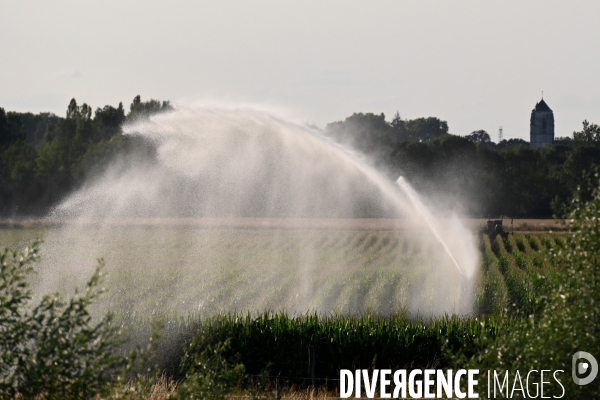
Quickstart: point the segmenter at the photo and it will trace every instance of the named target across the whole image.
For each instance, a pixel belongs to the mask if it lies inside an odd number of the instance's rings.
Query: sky
[[[154,1],[0,1],[0,106],[10,111],[53,112],[63,117],[71,97],[95,107],[122,102],[127,109],[136,94],[146,99],[170,100],[174,104],[207,103],[251,105],[273,109],[296,121],[324,126],[330,122],[344,119],[355,112],[384,113],[389,121],[397,110],[404,119],[433,116],[447,121],[451,133],[463,135],[484,128],[496,142],[500,125],[506,138],[529,138],[529,114],[542,95],[554,112],[556,136],[568,136],[581,128],[583,119],[600,124],[600,1],[580,1],[446,0],[346,1]]]

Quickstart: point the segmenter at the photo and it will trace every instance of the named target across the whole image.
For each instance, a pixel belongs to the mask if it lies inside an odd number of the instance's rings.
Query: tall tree
[[[95,137],[95,141],[108,140],[113,136],[121,132],[121,126],[125,120],[125,114],[122,103],[119,103],[117,108],[107,105],[102,108],[97,108],[95,112],[94,122],[96,130]]]
[[[477,143],[490,143],[491,141],[490,135],[484,130],[476,130],[478,131],[473,131],[473,132],[466,136],[466,139],[472,142]]]
[[[167,111],[173,108],[169,101],[164,101],[160,102],[159,100],[151,99],[145,102],[141,101],[140,95],[137,95],[133,100],[130,106],[130,111],[128,115],[127,114],[127,119],[131,120],[136,118],[140,116],[147,116],[161,112]]]
[[[17,141],[25,139],[25,134],[21,126],[21,122],[19,118],[13,114],[5,112],[4,108],[0,108],[0,148],[8,146]]]
[[[394,142],[398,142],[409,139],[407,130],[406,125],[406,121],[402,120],[402,119],[398,111],[397,111],[392,120],[390,124],[394,132],[393,136]]]
[[[590,123],[585,119],[583,122],[583,129],[580,131],[575,131],[573,134],[574,141],[578,142],[593,143],[600,143],[600,126],[596,124]]]
[[[448,134],[448,125],[446,121],[443,121],[435,117],[428,117],[426,118],[419,118],[406,121],[406,128],[408,136],[411,139],[421,141],[427,141]]]
[[[331,123],[326,126],[326,133],[341,142],[349,145],[367,154],[386,154],[391,152],[394,134],[394,130],[386,120],[384,114],[362,113],[355,113],[344,121]]]

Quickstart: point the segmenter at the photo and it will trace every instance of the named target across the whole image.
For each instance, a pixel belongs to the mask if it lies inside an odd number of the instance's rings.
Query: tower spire
[[[554,116],[552,111],[543,98],[543,90],[542,93],[542,98],[536,105],[532,112],[530,120],[530,146],[535,148],[543,146],[547,144],[552,144],[554,139]]]

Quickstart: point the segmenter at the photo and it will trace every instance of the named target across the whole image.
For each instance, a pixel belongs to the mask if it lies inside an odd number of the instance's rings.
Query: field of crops
[[[559,272],[556,266],[556,259],[550,250],[559,251],[565,246],[566,235],[562,234],[515,234],[510,236],[505,240],[500,237],[491,240],[485,235],[481,241],[482,269],[477,298],[477,309],[480,314],[497,314],[506,309],[513,313],[527,315],[533,313],[540,296],[545,296],[547,287],[559,278]]]
[[[390,231],[216,229],[168,228],[118,228],[99,230],[86,227],[72,231],[47,230],[42,248],[42,261],[35,281],[42,292],[57,291],[67,292],[76,285],[80,287],[93,270],[96,258],[104,256],[107,266],[106,286],[110,291],[104,302],[105,307],[115,312],[142,317],[160,314],[173,316],[208,315],[234,311],[243,312],[284,311],[291,314],[312,311],[328,313],[354,314],[369,310],[385,315],[404,309],[424,315],[466,311],[459,303],[445,304],[447,298],[468,300],[467,294],[461,294],[460,278],[436,243],[425,244],[402,232]],[[41,232],[22,228],[18,230],[0,230],[0,243],[25,243]]]
[[[559,276],[549,249],[564,246],[563,234],[516,233],[506,239],[483,236],[480,240],[481,266],[476,276],[470,316],[427,318],[428,311],[436,310],[456,285],[443,274],[430,274],[441,263],[432,248],[427,248],[404,232],[386,231],[211,229],[202,230],[187,228],[149,229],[136,227],[104,231],[92,230],[69,232],[68,236],[48,230],[36,284],[40,289],[57,290],[80,283],[90,275],[96,256],[104,256],[108,265],[106,285],[110,292],[99,308],[115,312],[120,323],[136,337],[148,337],[152,320],[161,317],[165,323],[158,359],[163,368],[177,373],[183,345],[196,338],[195,350],[230,338],[228,355],[239,354],[249,373],[258,374],[265,370],[291,376],[306,376],[313,362],[316,377],[334,377],[340,368],[357,367],[399,368],[443,364],[445,351],[475,351],[475,340],[482,335],[494,335],[497,320],[532,314],[550,284]],[[9,246],[26,243],[42,232],[32,229],[0,230],[0,243]]]
[[[535,311],[548,291],[561,275],[550,250],[565,246],[565,236],[557,234],[514,234],[505,240],[498,236],[492,240],[485,236],[481,238],[482,265],[476,297],[477,316],[449,316],[438,318],[410,318],[400,312],[386,317],[367,313],[359,316],[337,315],[324,316],[308,315],[291,318],[284,314],[265,314],[257,316],[227,315],[211,318],[196,326],[198,342],[191,352],[198,351],[206,346],[229,339],[231,347],[229,355],[239,354],[251,374],[258,374],[264,369],[287,376],[305,377],[310,370],[312,356],[316,376],[322,378],[335,377],[340,368],[388,368],[443,367],[448,365],[445,355],[461,352],[467,356],[476,352],[483,336],[493,337],[500,323],[506,325]]]

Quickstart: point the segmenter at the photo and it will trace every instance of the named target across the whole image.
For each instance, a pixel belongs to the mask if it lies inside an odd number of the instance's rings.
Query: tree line
[[[133,99],[127,114],[121,102],[117,107],[107,105],[94,111],[88,104],[78,105],[75,99],[70,100],[65,118],[49,113],[34,114],[30,113],[7,112],[0,107],[0,215],[42,215],[72,190],[82,184],[87,177],[101,171],[118,156],[139,152],[145,153],[152,152],[152,145],[134,136],[123,136],[121,129],[122,125],[141,116],[168,110],[172,108],[168,101],[161,102],[156,100],[142,101],[139,95]]]
[[[480,129],[465,136],[449,135],[448,123],[434,117],[405,120],[398,113],[388,122],[384,114],[356,113],[344,120],[328,124],[323,133],[363,154],[379,169],[393,178],[403,176],[433,203],[439,203],[449,209],[458,209],[472,217],[549,217],[559,212],[573,192],[583,181],[583,174],[600,164],[600,126],[584,120],[582,130],[573,133],[573,139],[563,138],[548,146],[532,149],[526,141],[519,139],[504,140],[499,143],[492,142],[488,133]],[[122,134],[122,125],[137,118],[172,109],[170,102],[154,100],[144,101],[136,95],[126,113],[122,103],[115,107],[108,105],[94,110],[85,103],[80,106],[74,98],[69,102],[65,118],[49,113],[36,114],[0,111],[0,215],[42,215],[91,176],[102,171],[117,158],[131,160],[136,153],[151,161],[154,154],[153,144],[139,137]]]
[[[434,117],[403,120],[398,113],[388,123],[384,114],[356,113],[344,120],[328,124],[324,133],[339,141],[360,151],[380,170],[385,171],[392,179],[402,175],[422,194],[432,202],[444,206],[448,209],[458,209],[472,217],[550,217],[561,214],[563,207],[577,187],[584,183],[584,172],[592,170],[596,165],[600,165],[600,126],[583,121],[583,129],[574,133],[572,138],[557,138],[554,144],[539,148],[530,148],[529,143],[521,139],[504,140],[499,143],[492,142],[488,133],[482,130],[463,136],[449,134],[447,122]]]

